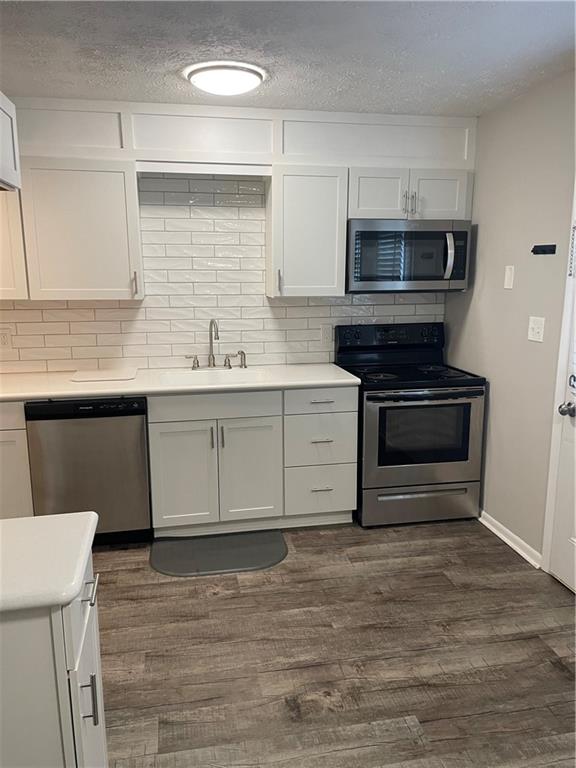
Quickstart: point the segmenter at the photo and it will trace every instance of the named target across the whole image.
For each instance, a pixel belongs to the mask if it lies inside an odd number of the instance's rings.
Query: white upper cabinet
[[[283,515],[283,475],[282,416],[272,417],[245,418],[218,420],[220,444],[219,452],[220,470],[220,521],[226,521],[276,517]]]
[[[348,168],[313,166],[282,166],[273,166],[271,196],[268,201],[271,230],[268,247],[267,292],[268,296],[338,296],[344,294],[348,172]]]
[[[429,219],[469,219],[471,214],[471,191],[472,187],[471,174],[462,170],[406,169],[379,169],[351,168],[350,173],[350,187],[348,212],[350,218]]]
[[[426,170],[410,170],[410,209],[409,218],[434,219],[466,219],[470,217],[471,181],[468,172],[455,170]]]
[[[349,202],[348,209],[349,218],[406,218],[408,206],[409,169],[405,168],[350,168]]]
[[[143,297],[143,287],[135,163],[122,161],[26,158],[23,164],[22,200],[30,295],[30,299],[126,299]]]
[[[28,299],[28,292],[23,234],[19,194],[16,190],[11,192],[0,192],[0,299]]]
[[[15,189],[20,188],[21,181],[17,130],[16,123],[16,112],[14,104],[0,92],[0,189]]]

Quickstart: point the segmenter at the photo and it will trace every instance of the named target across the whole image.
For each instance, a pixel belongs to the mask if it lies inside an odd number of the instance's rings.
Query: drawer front
[[[357,440],[358,416],[356,412],[347,413],[295,415],[285,416],[285,467],[294,467],[314,465],[351,463],[357,461]]]
[[[291,390],[285,391],[285,398],[284,402],[285,414],[300,414],[357,411],[358,407],[358,387],[343,387],[341,388],[328,388]]]
[[[356,510],[356,490],[357,468],[356,464],[341,464],[310,467],[294,467],[285,469],[285,512],[286,516]]]
[[[282,395],[280,391],[256,391],[252,392],[233,392],[209,394],[154,396],[148,397],[148,419],[149,423],[162,422],[206,420],[225,418],[268,416],[282,415]]]
[[[69,691],[74,730],[74,740],[77,768],[104,768],[108,766],[101,666],[97,610],[90,611],[81,654],[76,668],[69,673]]]
[[[24,407],[22,402],[6,402],[4,403],[0,403],[0,430],[6,430],[25,429],[26,426],[24,412]]]
[[[365,490],[363,494],[361,523],[364,527],[390,524],[399,524],[432,520],[454,519],[479,516],[479,497],[480,483],[466,483],[390,488]]]
[[[94,610],[96,593],[98,584],[94,577],[91,558],[89,558],[83,580],[84,584],[80,593],[74,601],[63,608],[63,617],[67,667],[70,671],[77,667],[83,644],[90,615]]]

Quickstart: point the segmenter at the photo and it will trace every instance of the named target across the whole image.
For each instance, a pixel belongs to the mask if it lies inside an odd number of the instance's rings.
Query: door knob
[[[576,404],[572,402],[564,402],[558,407],[558,411],[560,415],[565,416],[576,417]]]

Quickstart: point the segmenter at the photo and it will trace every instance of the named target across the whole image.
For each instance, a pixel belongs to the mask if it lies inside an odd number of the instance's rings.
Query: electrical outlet
[[[12,349],[12,333],[10,328],[0,328],[0,349]]]
[[[544,334],[545,318],[543,317],[529,316],[528,339],[536,342],[543,342],[544,338]]]
[[[321,325],[321,340],[322,344],[328,346],[332,345],[333,341],[333,326],[327,324]]]
[[[513,289],[515,269],[514,265],[510,265],[505,267],[504,288],[508,290],[512,290]]]

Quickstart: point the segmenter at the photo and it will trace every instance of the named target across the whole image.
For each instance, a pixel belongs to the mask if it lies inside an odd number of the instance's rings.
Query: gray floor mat
[[[194,537],[174,537],[154,540],[151,547],[150,564],[153,569],[164,574],[174,576],[195,576],[257,570],[268,568],[282,561],[288,552],[283,532],[279,530],[270,530]]]

